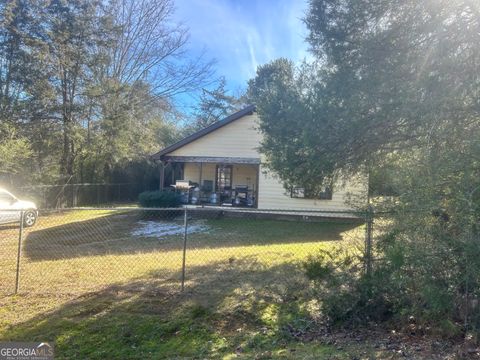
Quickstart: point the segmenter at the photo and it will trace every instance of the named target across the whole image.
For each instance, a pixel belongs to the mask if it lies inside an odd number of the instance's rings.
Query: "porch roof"
[[[260,164],[260,158],[253,158],[231,157],[216,157],[194,156],[171,156],[165,155],[160,159],[170,162],[179,162],[202,163],[209,163],[232,164],[252,164],[256,165]]]

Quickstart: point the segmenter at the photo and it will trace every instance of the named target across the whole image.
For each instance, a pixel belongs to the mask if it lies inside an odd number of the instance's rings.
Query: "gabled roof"
[[[181,140],[174,144],[167,147],[153,155],[150,157],[154,160],[159,160],[162,156],[172,152],[202,137],[226,125],[247,115],[251,115],[255,110],[255,105],[249,105],[243,109],[199,131]]]

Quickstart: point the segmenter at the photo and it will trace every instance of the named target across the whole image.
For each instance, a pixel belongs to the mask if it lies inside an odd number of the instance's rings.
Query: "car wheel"
[[[23,218],[23,222],[25,227],[30,227],[34,225],[36,223],[37,215],[35,211],[26,211],[24,214]]]

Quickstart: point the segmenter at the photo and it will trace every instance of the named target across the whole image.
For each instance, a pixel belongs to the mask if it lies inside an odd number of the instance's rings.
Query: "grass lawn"
[[[321,334],[315,334],[316,324],[319,320],[318,301],[302,271],[301,261],[321,248],[332,246],[342,240],[361,238],[364,229],[353,223],[317,222],[300,222],[209,217],[189,219],[191,231],[188,236],[187,262],[185,292],[180,292],[183,235],[181,214],[173,214],[167,219],[143,218],[138,211],[115,212],[103,210],[54,213],[41,217],[37,226],[26,231],[22,247],[20,290],[19,295],[5,295],[13,290],[18,231],[12,226],[0,227],[0,248],[5,255],[0,267],[0,340],[35,341],[55,342],[57,358],[82,358],[97,359],[120,358],[199,358],[266,358],[346,359],[371,354],[370,349],[356,345],[339,348],[321,341]],[[163,235],[154,232],[160,229]]]

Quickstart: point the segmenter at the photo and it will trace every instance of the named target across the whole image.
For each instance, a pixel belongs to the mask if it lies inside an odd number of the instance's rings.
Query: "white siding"
[[[236,157],[241,158],[261,158],[258,148],[261,140],[261,134],[256,130],[257,114],[245,116],[202,137],[168,154],[172,156]],[[278,177],[260,170],[258,188],[258,208],[262,209],[335,210],[345,210],[350,209],[347,199],[348,195],[355,197],[365,197],[367,193],[367,178],[359,176],[359,180],[351,180],[345,183],[334,186],[332,200],[320,200],[293,198],[286,194],[285,190]],[[240,185],[247,185],[253,189],[256,185],[256,166],[248,165],[234,165],[233,172],[233,186]],[[200,170],[200,164],[186,163],[184,170],[184,179],[199,182]],[[202,179],[215,181],[216,164],[203,164]]]
[[[168,154],[171,156],[192,156],[231,157],[260,158],[257,148],[260,144],[261,136],[255,127],[256,115],[249,115],[241,118],[230,123]]]
[[[350,195],[354,197],[362,196],[366,195],[367,188],[365,179],[359,179],[355,181],[349,181],[344,184],[335,184],[331,200],[304,199],[302,198],[292,198],[286,191],[278,177],[270,172],[261,169],[260,173],[259,182],[258,209],[280,209],[303,210],[331,210],[336,211],[351,210],[351,206],[348,204],[347,197]]]

